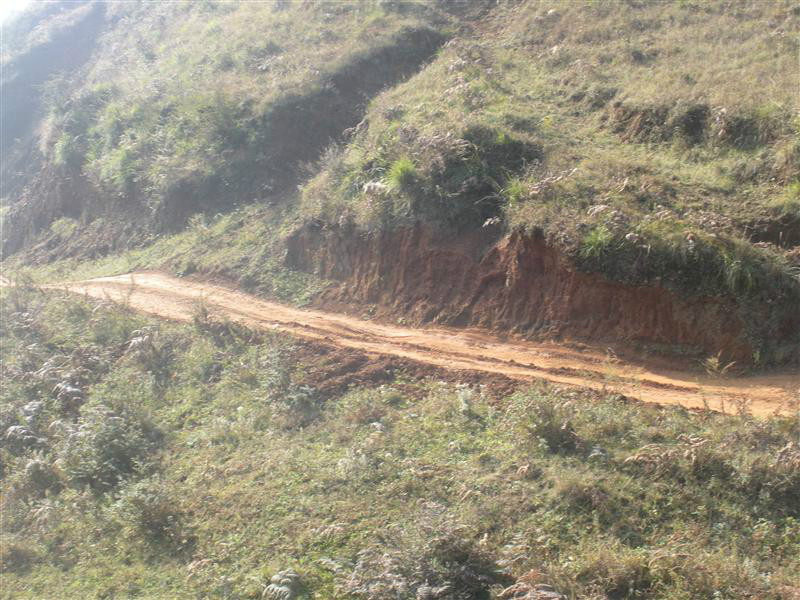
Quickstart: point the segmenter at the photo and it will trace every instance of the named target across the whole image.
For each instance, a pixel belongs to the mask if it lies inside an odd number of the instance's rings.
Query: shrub
[[[384,545],[373,544],[359,553],[357,561],[350,574],[339,578],[339,587],[343,593],[367,600],[383,600],[387,598],[436,598],[444,600],[472,600],[489,599],[489,587],[500,580],[497,566],[484,550],[474,542],[476,533],[454,519],[442,506],[432,503],[425,506],[418,518],[409,525],[398,527],[389,532],[388,539]]]
[[[59,461],[68,480],[72,485],[81,486],[87,485],[95,492],[101,493],[112,489],[122,480],[144,469],[149,454],[156,448],[157,431],[139,415],[127,409],[113,410],[101,404],[92,406],[86,410],[77,424],[69,428],[58,449]]]
[[[11,572],[20,573],[29,570],[37,557],[36,553],[27,542],[17,540],[4,536],[0,540],[0,572]]]
[[[130,340],[127,345],[126,354],[134,360],[140,368],[151,374],[157,386],[164,387],[172,375],[173,369],[173,349],[169,341],[162,340],[157,328],[143,328],[132,332]]]
[[[62,486],[62,482],[58,470],[49,462],[40,455],[33,458],[26,463],[24,471],[24,481],[23,486],[24,492],[28,495],[36,497],[41,497],[50,492],[58,492]]]
[[[516,428],[524,433],[527,440],[532,440],[544,446],[547,451],[555,453],[570,453],[578,451],[584,447],[584,443],[573,428],[574,410],[571,401],[537,394],[518,396],[509,409],[511,418],[516,422]]]
[[[262,595],[262,597],[268,600],[295,600],[298,598],[303,586],[299,575],[292,569],[287,569],[279,572],[272,576],[269,585],[267,585]]]
[[[147,479],[126,485],[120,492],[112,508],[113,513],[129,532],[143,539],[151,545],[166,546],[174,550],[184,549],[192,542],[192,537],[182,524],[181,514],[177,508],[176,500],[165,482],[159,479]]]
[[[293,429],[303,427],[311,423],[319,415],[320,407],[319,399],[314,388],[305,385],[297,386],[292,385],[279,394],[272,394],[273,400],[273,415],[277,423],[285,429]]]
[[[54,162],[59,165],[72,167],[76,168],[80,166],[84,158],[84,149],[77,138],[64,131],[54,145]]]

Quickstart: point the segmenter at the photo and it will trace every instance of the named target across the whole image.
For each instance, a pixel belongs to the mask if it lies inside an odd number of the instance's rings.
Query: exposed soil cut
[[[293,358],[305,367],[302,382],[313,387],[321,397],[326,399],[342,393],[352,386],[369,387],[395,382],[393,387],[402,387],[406,396],[417,396],[421,391],[418,385],[396,384],[396,378],[429,379],[480,386],[491,399],[498,400],[511,394],[522,383],[518,380],[503,375],[471,370],[452,370],[394,356],[390,354],[371,354],[305,339],[299,341],[294,350]]]
[[[647,350],[681,356],[698,357],[721,352],[727,360],[746,365],[752,358],[752,349],[744,337],[742,324],[733,305],[716,297],[682,298],[671,291],[657,286],[632,286],[611,282],[598,275],[574,271],[566,257],[539,237],[514,233],[501,239],[484,229],[447,240],[438,238],[433,231],[421,226],[368,236],[307,225],[287,241],[287,264],[339,283],[324,292],[317,301],[318,306],[356,309],[374,305],[377,315],[401,315],[412,324],[435,323],[459,326],[472,326],[562,340],[569,339],[613,345],[617,354]]]
[[[424,364],[449,371],[478,373],[477,382],[487,375],[525,381],[544,380],[563,385],[583,387],[649,402],[731,410],[746,404],[754,414],[767,415],[789,409],[797,400],[800,378],[796,371],[745,378],[722,380],[685,372],[658,370],[609,356],[597,348],[574,349],[564,345],[516,340],[502,340],[481,329],[413,328],[380,324],[341,314],[287,307],[207,283],[191,282],[156,273],[136,273],[56,286],[77,293],[122,303],[132,308],[167,318],[184,321],[192,319],[201,300],[211,313],[240,322],[252,328],[272,330],[317,343],[379,357],[391,356],[395,360]],[[363,358],[351,357],[357,364],[343,365],[338,357],[328,366],[341,365],[344,385],[352,373],[364,373],[367,365]],[[362,378],[373,381],[382,374],[374,373]],[[381,361],[373,363],[381,371]]]

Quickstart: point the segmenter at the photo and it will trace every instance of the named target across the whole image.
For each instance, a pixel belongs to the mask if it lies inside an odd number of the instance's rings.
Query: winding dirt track
[[[432,327],[417,329],[376,323],[340,314],[292,308],[211,284],[187,281],[152,271],[49,286],[126,304],[135,309],[161,317],[182,321],[191,320],[201,300],[210,312],[255,328],[276,330],[292,335],[369,353],[396,356],[445,368],[491,372],[522,380],[546,380],[555,383],[617,392],[646,402],[681,405],[691,408],[705,407],[731,412],[744,402],[753,414],[764,416],[791,410],[800,397],[800,373],[788,372],[752,377],[720,380],[685,372],[649,370],[645,367],[609,359],[603,352],[592,350],[575,350],[553,343],[537,343],[525,341],[501,341],[484,330]]]

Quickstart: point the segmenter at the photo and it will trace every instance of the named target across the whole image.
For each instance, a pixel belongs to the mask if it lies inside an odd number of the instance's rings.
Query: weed
[[[615,237],[607,227],[603,226],[593,228],[582,241],[579,251],[580,256],[585,259],[598,259],[611,252],[612,246],[615,241]]]
[[[518,178],[512,178],[502,191],[502,193],[506,201],[512,209],[525,199],[527,195],[527,190],[523,181]]]
[[[735,361],[728,362],[724,362],[722,358],[722,351],[719,351],[716,355],[708,356],[702,363],[702,365],[708,375],[715,377],[724,377],[735,365]]]
[[[407,157],[401,157],[394,161],[389,168],[387,175],[387,181],[390,187],[397,191],[409,190],[413,185],[417,178],[417,170],[413,160]]]

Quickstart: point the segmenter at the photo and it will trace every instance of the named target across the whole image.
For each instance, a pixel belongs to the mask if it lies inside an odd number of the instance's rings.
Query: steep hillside
[[[208,3],[86,4],[83,10],[106,20],[92,33],[80,28],[81,22],[60,28],[48,43],[19,50],[12,59],[13,72],[32,73],[36,67],[50,75],[41,100],[47,114],[40,123],[26,123],[29,137],[34,124],[43,170],[27,173],[27,187],[4,190],[4,199],[12,206],[3,251],[12,252],[60,217],[106,220],[108,228],[129,232],[122,245],[138,239],[135,234],[181,228],[190,214],[205,210],[225,210],[239,203],[263,200],[297,182],[302,164],[317,159],[324,147],[360,121],[365,102],[375,93],[412,73],[446,39],[436,28],[445,18],[425,9],[385,11],[376,5],[297,3]],[[69,54],[76,39],[89,40],[97,47],[87,64],[50,64],[46,52]],[[52,27],[57,18],[45,13],[37,27]],[[14,104],[6,108],[16,116]]]
[[[355,600],[799,600],[800,582],[800,6],[789,0],[566,1],[542,0],[434,0],[110,2],[38,2],[2,27],[0,144],[0,598]],[[147,270],[137,283],[127,276],[57,288],[60,282]]]
[[[34,170],[22,170],[23,186],[4,186],[3,252],[8,268],[36,265],[42,273],[119,273],[134,267],[163,267],[177,273],[221,276],[274,297],[341,307],[387,318],[489,327],[530,336],[573,338],[621,348],[700,359],[714,354],[743,366],[797,363],[800,352],[800,151],[797,94],[799,13],[790,2],[630,2],[622,3],[511,2],[223,3],[102,5],[103,23],[91,57],[81,69],[49,80],[43,100],[47,112],[30,138],[38,143]],[[34,60],[36,45],[19,43],[15,61]]]
[[[193,324],[161,324],[105,303],[18,287],[0,292],[2,373],[0,380],[1,481],[0,598],[142,598],[414,600],[530,599],[649,599],[752,598],[793,600],[800,589],[800,421],[796,414],[766,420],[645,405],[601,393],[538,386],[515,388],[502,378],[428,369],[412,362],[289,340],[214,319],[199,306]]]

